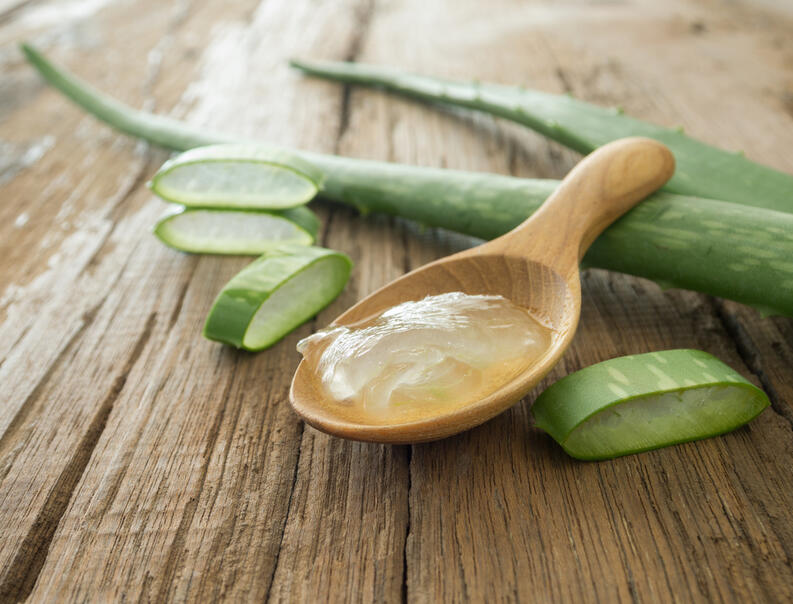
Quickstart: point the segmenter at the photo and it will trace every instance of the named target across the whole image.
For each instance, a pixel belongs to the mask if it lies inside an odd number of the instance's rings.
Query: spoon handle
[[[503,251],[528,253],[535,258],[539,252],[549,260],[549,264],[559,264],[575,251],[577,263],[602,231],[618,218],[668,181],[675,169],[675,160],[670,150],[659,142],[648,138],[632,137],[617,140],[598,148],[575,166],[564,179],[558,188],[530,218],[499,240],[494,241]]]

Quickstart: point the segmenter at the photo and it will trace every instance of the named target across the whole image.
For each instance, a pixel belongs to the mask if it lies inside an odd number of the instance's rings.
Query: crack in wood
[[[188,533],[192,524],[206,480],[214,451],[220,435],[222,424],[228,408],[229,396],[237,371],[239,356],[235,356],[234,364],[231,370],[231,374],[222,395],[223,404],[216,415],[209,431],[204,452],[204,457],[196,487],[184,507],[180,521],[166,558],[167,562],[161,573],[162,580],[156,595],[152,598],[150,593],[140,595],[144,599],[151,599],[156,602],[163,602],[169,600],[169,591],[174,587],[176,574],[182,565]]]
[[[367,35],[375,10],[375,0],[369,0],[355,11],[354,27],[355,31],[343,60],[351,62],[355,62],[359,56]],[[342,94],[339,124],[334,149],[334,154],[339,154],[341,142],[349,126],[351,85],[345,83],[342,87]]]
[[[554,57],[554,59],[557,63],[556,68],[554,73],[561,84],[564,92],[569,94],[573,94],[573,87],[569,78],[567,75],[566,71],[558,61],[553,53],[552,49],[548,46],[550,54]]]
[[[180,316],[184,301],[188,290],[198,266],[199,257],[194,257],[190,259],[192,265],[179,293],[176,304],[169,318],[168,325],[168,330],[171,330]]]
[[[105,216],[112,222],[112,226],[105,235],[101,243],[79,274],[90,270],[98,264],[101,258],[113,248],[106,245],[113,234],[126,207],[126,201],[145,183],[150,172],[154,154],[162,154],[162,151],[152,151],[149,143],[141,140],[132,142],[139,148],[140,159],[134,169],[111,199]],[[164,35],[160,40],[149,52],[149,57],[162,55],[159,50],[161,46],[167,46],[170,40],[184,23],[186,19],[192,4],[189,0],[185,0],[175,6],[175,11],[169,21],[167,29]],[[152,92],[160,74],[159,64],[154,68],[150,68],[141,86],[144,106],[150,105],[149,110],[153,108],[154,103]],[[116,134],[120,139],[127,139],[125,134]]]
[[[619,551],[619,556],[622,563],[626,579],[626,586],[632,602],[640,602],[636,589],[635,581],[628,557],[628,547],[623,541],[623,536],[618,534],[617,538],[621,544]],[[605,482],[603,473],[599,471],[596,473],[599,489],[604,500],[608,500],[609,494],[609,489]],[[608,506],[606,509],[612,526],[618,526],[618,513],[613,506]],[[629,530],[625,532],[629,545],[631,540],[631,534]]]
[[[78,277],[86,273],[90,273],[100,262],[102,258],[113,250],[114,246],[108,244],[116,229],[126,207],[126,202],[145,182],[149,173],[150,153],[147,147],[143,156],[132,173],[127,178],[110,200],[105,216],[112,224],[111,228],[104,235],[101,242],[80,271]],[[128,256],[125,265],[130,260]]]
[[[278,569],[288,522],[293,513],[294,496],[296,491],[303,448],[306,444],[306,437],[308,433],[305,428],[305,423],[300,422],[300,432],[296,441],[302,443],[297,451],[291,485],[289,492],[285,515],[281,528],[278,546],[263,601],[270,601],[274,582]],[[375,11],[375,0],[370,0],[356,11],[355,34],[344,57],[345,61],[355,61],[359,56]],[[342,140],[349,127],[351,110],[350,105],[351,85],[344,85],[342,89],[342,95],[339,120],[339,125],[334,146],[334,153],[338,154],[341,147]],[[329,210],[318,240],[322,245],[327,245],[336,210],[332,205]],[[316,327],[316,316],[312,322],[312,332]]]
[[[305,423],[300,420],[299,424],[300,428],[295,441],[301,444],[297,450],[292,478],[285,512],[280,530],[279,543],[272,566],[271,572],[267,582],[267,587],[262,601],[269,602],[274,581],[277,571],[286,531],[288,520],[292,512],[292,505],[299,475],[299,471],[302,449],[304,445]],[[317,238],[317,243],[327,247],[331,227],[336,215],[336,206],[329,206],[326,219]],[[316,331],[318,322],[316,315],[311,321],[311,332]]]
[[[336,214],[336,206],[332,205],[328,207],[327,217],[320,233],[318,237],[318,242],[322,245],[326,247],[330,231],[331,225]]]
[[[22,404],[4,432],[0,437],[0,460],[8,454],[11,444],[16,438],[19,431],[31,413],[45,388],[62,363],[74,350],[85,332],[92,324],[99,310],[107,298],[105,295],[94,307],[83,313],[82,324],[75,331],[55,358]],[[14,462],[17,455],[13,455],[0,466],[0,482],[4,479]]]
[[[411,535],[411,505],[412,483],[412,467],[413,445],[406,446],[407,464],[407,517],[404,537],[402,549],[403,549],[403,575],[401,595],[401,601],[407,604],[409,597],[409,586],[408,579],[409,575],[408,552],[408,546]]]
[[[357,31],[350,44],[348,52],[345,57],[346,61],[355,62],[360,54],[369,31],[376,9],[376,0],[369,0],[359,11],[356,25]],[[407,521],[402,545],[403,559],[403,569],[402,584],[400,594],[402,602],[406,602],[408,597],[408,561],[407,548],[410,535],[411,495],[411,463],[413,446],[407,448],[408,483],[407,490]],[[352,86],[346,83],[343,87],[338,134],[334,148],[334,152],[338,155],[343,138],[349,128],[351,109],[350,97]],[[392,218],[392,224],[401,231],[401,238],[404,250],[402,265],[403,270],[406,274],[412,269],[407,245],[408,241],[407,231],[404,225],[400,225]],[[295,466],[295,472],[287,509],[287,520],[291,513],[292,500],[298,477],[298,471],[302,446],[300,447]],[[281,540],[269,585],[266,600],[268,600],[277,568],[287,522],[285,521],[281,536]],[[323,243],[328,239],[331,221],[335,212],[331,208],[326,227],[321,235]],[[395,125],[392,120],[390,129],[389,146],[389,160],[393,160],[393,149],[392,142]],[[305,431],[304,427],[300,439],[302,443]]]
[[[293,474],[286,507],[286,512],[283,519],[279,543],[272,566],[272,570],[267,582],[267,586],[263,601],[269,602],[274,581],[277,571],[284,540],[287,524],[292,511],[292,505],[299,475],[299,470],[304,438],[306,432],[305,427],[305,423],[301,421],[299,433],[295,441],[301,444],[297,450],[294,466]],[[327,246],[327,244],[333,219],[336,214],[336,207],[330,206],[328,210],[327,217],[317,240],[322,246]],[[317,330],[317,317],[315,316],[311,321],[311,333]]]
[[[172,8],[172,12],[168,19],[167,27],[163,35],[147,54],[147,71],[142,83],[143,101],[144,108],[149,111],[154,111],[156,100],[153,95],[154,89],[160,77],[164,51],[172,45],[174,36],[181,28],[191,14],[194,3],[190,0],[177,0]],[[148,147],[148,143],[137,141],[140,143]]]
[[[712,306],[723,327],[733,342],[740,357],[746,366],[757,378],[769,398],[773,410],[790,424],[793,430],[793,409],[783,402],[772,381],[767,374],[763,367],[761,354],[739,317],[728,311],[723,300],[713,299]]]
[[[298,479],[301,454],[304,438],[306,431],[304,422],[300,422],[300,432],[296,440],[302,444],[298,449],[297,455],[294,466],[294,471],[285,514],[282,525],[279,543],[272,566],[272,571],[269,578],[266,592],[263,601],[270,602],[270,596],[275,577],[278,567],[288,520],[292,512],[292,505]]]
[[[108,219],[114,223],[114,226],[108,234],[109,237],[126,208],[125,202],[143,185],[145,185],[150,170],[151,158],[151,151],[145,146],[136,169],[131,173],[117,193],[113,197],[110,202],[107,214]]]
[[[93,418],[73,455],[59,476],[10,565],[6,568],[0,580],[0,601],[23,601],[30,595],[47,558],[52,540],[77,486],[104,430],[115,403],[125,385],[129,374],[148,343],[154,328],[157,314],[153,312],[149,316],[143,331],[137,340],[121,372],[116,378]]]
[[[235,528],[237,524],[238,516],[237,510],[232,508],[225,513],[223,520],[222,529],[217,531],[211,542],[207,555],[212,559],[223,559],[226,555],[227,550],[232,546]],[[244,402],[240,401],[234,406],[233,415],[228,432],[232,441],[237,431]],[[229,456],[233,447],[228,446],[224,448],[220,473],[216,480],[216,485],[223,485],[228,466]],[[234,483],[231,493],[244,493],[243,485],[246,477],[244,472],[232,472]],[[225,599],[224,591],[229,580],[223,583],[214,584],[213,599]],[[216,507],[222,489],[215,487],[211,504],[207,507],[209,515]]]
[[[14,342],[9,348],[9,352],[12,350],[22,341],[32,328],[32,324],[28,324],[21,332]],[[7,354],[5,358],[0,359],[0,369],[7,359]]]

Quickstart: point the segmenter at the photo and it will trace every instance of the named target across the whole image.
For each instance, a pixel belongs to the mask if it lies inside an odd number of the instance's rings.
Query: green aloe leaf
[[[793,315],[793,214],[751,207],[751,202],[732,203],[662,192],[650,197],[606,230],[591,247],[583,262],[588,266],[615,270],[654,280],[663,287],[681,287],[734,300],[757,307],[763,314]],[[514,178],[491,174],[434,169],[289,150],[322,171],[321,197],[360,209],[362,213],[377,212],[409,218],[427,226],[440,227],[487,239],[503,234],[528,217],[556,187],[558,181]],[[30,62],[47,81],[88,112],[121,131],[176,151],[231,140],[227,137],[208,132],[165,117],[132,109],[96,90],[52,63],[30,46],[22,46]]]
[[[568,147],[585,154],[610,141],[629,136],[643,136],[653,138],[667,145],[674,153],[677,164],[676,173],[663,190],[685,195],[717,199],[745,205],[793,213],[793,175],[778,171],[747,159],[740,153],[725,151],[691,138],[679,130],[665,128],[624,115],[620,109],[601,107],[567,96],[502,85],[451,81],[405,73],[381,67],[345,62],[325,62],[291,61],[294,67],[314,76],[349,83],[378,87],[422,100],[479,110],[520,123]]]

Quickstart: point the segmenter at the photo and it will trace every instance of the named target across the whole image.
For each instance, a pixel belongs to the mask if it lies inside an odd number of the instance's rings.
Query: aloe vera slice
[[[291,331],[315,315],[337,297],[348,280],[352,264],[348,257],[340,252],[318,247],[299,246],[280,249],[262,256],[246,267],[231,279],[222,290],[215,301],[204,326],[204,337],[251,351],[262,350],[274,344]]]
[[[231,144],[219,144],[189,150],[166,162],[154,176],[150,185],[153,192],[164,199],[190,207],[279,209],[290,208],[304,204],[311,200],[319,191],[322,173],[297,155],[286,151],[261,145]]]
[[[524,125],[568,147],[585,154],[611,141],[628,136],[644,136],[659,140],[673,151],[676,161],[676,173],[662,190],[680,194],[716,199],[784,212],[793,213],[793,176],[747,159],[740,153],[725,151],[686,136],[680,129],[669,129],[625,115],[620,108],[605,108],[564,95],[559,95],[513,86],[445,80],[412,74],[382,67],[357,63],[320,61],[291,61],[292,66],[313,76],[346,83],[377,87],[421,100],[483,111]]]
[[[723,434],[750,421],[770,404],[766,394],[712,355],[699,350],[681,349],[616,358],[590,366],[567,376],[546,389],[537,399],[532,410],[537,426],[547,432],[573,457],[585,460],[602,460]]]
[[[184,252],[197,253],[239,255],[258,255],[284,245],[311,245],[315,240],[319,223],[314,213],[303,206],[279,212],[270,212],[250,210],[223,210],[179,207],[160,218],[154,228],[155,235],[168,246]]]

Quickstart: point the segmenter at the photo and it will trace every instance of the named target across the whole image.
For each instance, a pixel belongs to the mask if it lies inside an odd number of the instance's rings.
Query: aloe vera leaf
[[[681,287],[740,301],[754,306],[765,314],[793,315],[793,215],[769,210],[760,210],[735,204],[661,192],[649,197],[606,230],[592,245],[583,260],[584,266],[604,268],[652,279],[665,287]],[[522,179],[488,174],[424,168],[309,154],[303,154],[326,172],[322,195],[367,212],[371,211],[409,218],[429,226],[445,228],[485,239],[492,239],[511,230],[542,204],[558,185],[558,181]]]
[[[150,184],[152,191],[165,200],[191,207],[281,209],[304,205],[317,194],[323,176],[322,172],[296,154],[262,145],[242,144],[223,144],[194,148],[167,161],[158,171]]]
[[[337,297],[348,281],[352,264],[348,256],[336,251],[318,247],[299,246],[282,248],[262,256],[244,268],[227,283],[218,295],[208,316],[204,328],[204,337],[251,351],[257,351],[270,347],[294,329],[315,315]]]
[[[747,159],[742,154],[722,150],[691,138],[679,130],[665,128],[624,115],[620,110],[600,107],[571,97],[509,86],[450,81],[404,73],[381,67],[345,62],[321,62],[291,61],[294,67],[313,76],[349,83],[378,87],[422,100],[479,110],[520,123],[566,146],[585,154],[610,141],[629,136],[644,136],[659,140],[673,151],[677,164],[676,173],[663,190],[686,195],[716,199],[793,214],[793,176]]]
[[[687,288],[754,306],[766,314],[793,315],[793,215],[730,203],[660,192],[653,195],[606,230],[590,248],[584,259],[584,265],[625,272],[657,281],[661,286]],[[358,208],[362,212],[380,212],[411,219],[428,226],[439,227],[486,239],[493,238],[510,230],[532,213],[557,186],[558,181],[516,178],[490,174],[444,170],[362,160],[292,150],[324,172],[320,194],[327,199]],[[27,57],[46,80],[88,112],[125,133],[174,150],[222,142],[228,137],[209,134],[180,122],[132,109],[98,92],[69,73],[57,67],[29,46],[23,46]]]
[[[700,350],[680,349],[614,358],[588,367],[562,378],[540,394],[531,409],[537,426],[547,432],[574,458],[589,460],[606,459],[723,434],[749,422],[770,404],[765,393],[712,355]]]
[[[248,210],[188,208],[178,206],[158,221],[154,228],[154,233],[163,243],[177,250],[194,253],[244,255],[258,255],[283,245],[311,245],[315,240],[319,223],[314,213],[302,206],[280,212]]]

